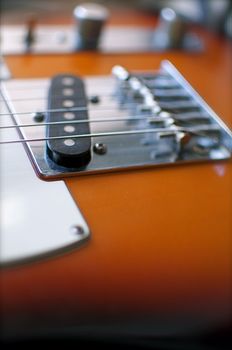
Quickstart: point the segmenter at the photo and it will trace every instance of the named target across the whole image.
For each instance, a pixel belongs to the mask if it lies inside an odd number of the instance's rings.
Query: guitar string
[[[46,100],[46,97],[32,97],[30,98],[11,98],[13,99],[0,98],[0,101],[3,102],[9,103],[14,102],[33,101]],[[113,93],[111,94],[93,94],[88,97],[87,98],[87,102],[88,104],[91,103],[91,98],[96,96],[100,99],[105,98],[117,98],[117,93]],[[178,97],[182,97],[182,102],[186,101],[186,92],[181,96]],[[137,104],[134,102],[125,104],[125,102],[124,105],[125,106],[132,106]],[[45,110],[44,113],[48,112],[52,112],[61,111],[59,110]],[[174,101],[167,101],[165,97],[165,99],[163,102],[164,103],[171,103]],[[159,97],[158,95],[158,100],[160,97],[160,100],[164,99],[164,97],[164,96]],[[72,98],[72,96],[66,96],[67,100],[69,98]],[[2,115],[6,115],[6,113],[0,113],[0,117]],[[56,98],[56,96],[55,95],[55,100],[60,100],[60,98]],[[167,97],[169,98],[173,98],[173,95]],[[32,112],[25,112],[25,114],[28,113],[34,113]],[[154,92],[155,89],[152,89],[150,90]],[[156,97],[154,93],[154,101]],[[162,103],[162,101],[157,101],[158,103],[160,102]],[[180,99],[179,102],[181,102]],[[11,92],[12,94],[12,89]],[[88,108],[87,106],[86,109]]]
[[[12,125],[2,126],[1,129],[11,128],[28,127],[56,124],[75,124],[87,122],[108,122],[128,120],[145,120],[144,116],[142,117],[130,117],[125,118],[116,118],[106,119],[78,121],[65,121],[45,123],[34,124],[30,124]],[[84,110],[91,110],[91,108],[85,107],[65,107],[67,108],[52,109],[45,111],[39,113],[44,113],[48,112],[52,113],[59,112],[68,112]],[[23,142],[27,142],[47,140],[52,138],[45,138],[41,139],[32,139],[18,140],[2,141],[0,144],[8,143]],[[15,115],[20,115],[31,114],[35,112],[19,112],[17,113],[0,113],[1,116],[12,115],[17,116]],[[98,136],[112,136],[116,134],[118,135],[118,132],[99,133]],[[65,135],[60,138],[79,138],[84,136],[82,135]],[[120,109],[124,109],[128,110],[128,105],[133,106],[139,106],[135,103],[125,104]],[[143,133],[143,130],[129,131],[124,131],[119,133]],[[95,111],[108,110],[113,109],[113,107],[104,106],[104,108],[99,109],[95,109]],[[170,132],[170,130],[166,128],[162,128],[161,131],[164,132]],[[157,120],[157,114],[155,120],[163,122],[165,118],[163,117]],[[146,132],[154,132],[154,128],[150,129],[146,129]],[[97,134],[88,134],[88,138],[89,137],[97,136]],[[178,127],[174,125],[175,129]],[[210,129],[206,126],[208,131]],[[154,117],[154,114],[151,116]],[[202,125],[201,128],[202,131]],[[172,131],[173,133],[173,128]]]
[[[207,131],[220,131],[220,128],[216,125],[212,125],[211,127],[207,126],[208,127],[201,126],[200,128],[199,126],[188,128],[178,127],[174,126],[174,128],[158,128],[154,129],[154,128],[147,129],[133,130],[129,130],[106,132],[102,132],[85,134],[65,135],[50,137],[37,138],[27,139],[17,139],[4,141],[0,141],[0,145],[7,144],[21,143],[34,142],[43,141],[69,139],[77,139],[93,137],[119,136],[120,135],[129,135],[144,134],[151,133],[170,134],[175,134],[178,132],[182,132],[194,134],[198,134]]]
[[[68,112],[86,111],[86,110],[90,111],[93,110],[98,112],[110,110],[114,110],[114,112],[116,108],[112,106],[107,106],[106,104],[106,106],[99,108],[95,108],[81,107],[69,107],[54,109],[40,110],[36,111],[44,114],[49,113]],[[0,113],[0,117],[3,116],[10,116],[15,115],[13,116],[20,115],[32,115],[35,113],[37,113],[34,111],[24,111],[22,112],[16,112]],[[136,103],[132,103],[128,104],[124,104],[122,108],[121,106],[119,109],[120,111],[124,110],[128,110],[129,107],[133,107],[138,106]]]
[[[166,105],[167,108],[163,108],[163,106],[157,106],[157,110],[153,110],[145,105],[141,105],[134,103],[129,103],[121,105],[104,105],[99,108],[80,106],[82,107],[68,107],[53,109],[48,109],[46,110],[37,108],[33,111],[14,111],[0,112],[0,123],[4,117],[12,117],[27,118],[31,117],[32,119],[38,114],[42,116],[45,120],[47,114],[63,113],[62,114],[68,113],[83,112],[87,111],[90,115],[98,113],[107,112],[112,116],[112,112],[117,113],[122,113],[129,112],[137,107],[137,112],[144,116],[149,117],[153,117],[157,116],[161,113],[163,113],[163,117],[167,112],[168,116],[175,115],[181,117],[182,116],[187,118],[190,117],[205,117],[206,115],[205,111],[196,109],[193,105],[189,107],[180,105],[177,109],[176,105],[172,108]],[[128,115],[127,118],[133,118],[138,115]],[[69,120],[72,120],[71,116]],[[73,116],[74,120],[75,116]]]
[[[181,97],[185,99],[190,96],[183,89],[179,88],[172,88],[168,89],[168,95],[166,89],[165,90],[166,95],[158,94],[159,91],[164,91],[164,89],[162,88],[151,87],[150,90],[154,93],[154,97],[156,98],[160,98],[167,97],[172,98],[176,96]],[[15,102],[19,101],[21,102],[26,101],[47,100],[47,97],[43,95],[44,96],[31,97],[27,98],[23,97],[7,99],[0,97],[0,102]],[[115,91],[115,92],[110,94],[104,93],[96,93],[88,93],[87,99],[91,104],[91,98],[95,97],[96,95],[99,99],[104,98],[117,98],[119,94]],[[73,95],[62,95],[62,97],[59,95],[53,95],[54,100],[59,100],[62,98],[67,97],[73,97]],[[11,94],[15,92],[15,90],[13,89],[12,89],[10,90]],[[182,93],[178,94],[176,92],[177,90]],[[18,90],[16,90],[16,92],[18,92]],[[21,90],[24,91],[24,89]],[[171,90],[172,94],[170,92]]]
[[[38,97],[20,98],[16,98],[8,99],[0,98],[0,102],[8,102],[6,103],[15,102],[21,102],[26,101],[24,102],[31,101],[36,101],[43,100],[47,100],[46,96],[42,96],[44,97]],[[90,98],[87,98],[88,102],[92,103],[91,102],[91,98],[97,96],[99,98],[105,98],[116,97],[112,94],[93,94],[88,97]],[[54,97],[55,100],[60,100],[61,98],[60,96],[56,95]],[[71,96],[67,96],[67,98],[69,97],[73,97]],[[11,92],[12,94],[12,89]]]
[[[60,124],[75,124],[87,122],[108,122],[124,121],[129,120],[127,121],[138,120],[144,120],[147,118],[155,117],[154,121],[161,122],[165,120],[163,119],[174,118],[177,122],[179,118],[183,120],[183,116],[187,121],[189,117],[190,118],[196,118],[198,114],[198,118],[206,118],[203,112],[191,112],[193,111],[183,113],[183,111],[180,116],[176,113],[171,112],[167,112],[160,110],[161,111],[151,114],[145,113],[142,117],[134,116],[130,116],[130,115],[125,118],[120,117],[120,118],[103,119],[99,119],[99,121],[96,119],[93,120],[89,119],[79,121],[75,120],[70,120],[44,123],[40,122],[33,124],[26,124],[8,125],[0,126],[0,129],[4,129],[16,127],[33,127],[49,125],[55,124],[59,125]],[[88,110],[90,112],[94,111],[95,112],[108,111],[112,110],[115,111],[115,107],[106,105],[100,108],[86,107],[85,106],[81,107],[68,107],[56,109],[51,109],[40,111],[15,112],[1,113],[0,114],[1,117],[8,116],[16,116],[25,117],[28,115],[33,115],[37,113],[45,114],[47,113],[64,113],[73,112],[84,111]],[[119,107],[119,111],[128,111],[128,107],[138,107],[138,104],[134,103],[130,103],[124,104]],[[168,114],[165,117],[163,114],[160,120],[159,117],[160,112]]]
[[[169,116],[165,116],[159,117],[152,115],[146,115],[142,117],[140,117],[132,116],[116,118],[103,118],[76,120],[65,121],[47,122],[41,122],[30,124],[20,124],[14,125],[16,124],[11,124],[0,126],[0,130],[3,129],[21,128],[34,127],[46,126],[53,125],[68,125],[72,124],[93,123],[98,123],[111,122],[132,121],[137,121],[141,120],[145,121],[148,120],[153,117],[152,122],[162,122],[166,120],[172,118]]]
[[[172,113],[167,113],[167,115],[144,114],[142,117],[129,115],[128,117],[102,118],[75,120],[56,121],[52,122],[42,122],[22,124],[16,123],[18,124],[12,124],[0,125],[0,130],[6,129],[19,128],[26,128],[30,127],[30,128],[53,125],[63,125],[65,126],[73,124],[94,123],[116,122],[131,121],[147,121],[154,124],[157,123],[164,122],[168,120],[172,120],[173,118],[173,123],[185,123],[192,119],[209,119],[208,116],[203,115],[185,114],[180,115]]]
[[[105,105],[100,108],[86,107],[68,107],[55,109],[39,110],[38,108],[37,112],[45,114],[48,113],[75,112],[80,111],[91,111],[93,110],[97,112],[114,110],[118,107]],[[183,110],[188,109],[193,112],[196,108],[198,110],[199,108],[196,103],[188,106],[186,103],[181,104],[181,101],[179,101],[178,104],[172,105],[172,102],[167,102],[161,103],[161,105],[157,104],[157,107],[163,110],[169,110],[171,109],[176,110],[181,109]],[[22,112],[9,112],[7,113],[3,112],[0,113],[0,117],[6,116],[19,115],[28,115],[36,113],[35,111],[24,111]],[[143,105],[139,105],[136,103],[128,103],[121,105],[118,109],[119,111],[128,110],[128,108],[138,107],[139,106],[143,107]]]
[[[145,116],[141,117],[128,116],[127,118],[114,118],[108,119],[90,120],[90,119],[83,121],[70,121],[72,120],[67,121],[49,122],[45,123],[31,124],[27,124],[9,125],[1,126],[0,129],[14,128],[21,127],[32,127],[37,126],[57,124],[57,125],[61,124],[62,125],[75,124],[87,122],[89,123],[94,122],[113,122],[129,120],[145,120]],[[77,107],[57,109],[53,109],[47,110],[51,113],[56,112],[76,111],[81,110],[87,110],[91,111],[91,108],[87,107]],[[127,109],[128,109],[128,106],[136,106],[137,108],[137,104],[133,102],[133,103],[125,104],[119,108],[122,110]],[[21,114],[19,115],[31,114],[36,112],[19,112],[17,113],[12,113],[15,116]],[[104,110],[108,109],[109,110],[114,107],[103,106],[105,108],[97,109],[94,110],[99,112],[104,109]],[[155,118],[157,122],[161,122],[165,119],[162,115],[162,119],[158,119],[157,115],[156,113]],[[101,95],[101,99],[104,96],[114,98],[113,94],[108,95]],[[11,113],[2,113],[0,115],[2,116],[11,115]],[[146,118],[150,117],[154,117],[154,114],[150,115],[146,114]],[[170,112],[168,118],[170,118],[171,117]],[[42,113],[46,113],[46,111],[42,111],[44,112],[39,112]],[[40,98],[43,99],[45,98]]]
[[[170,88],[181,88],[181,86],[175,81],[173,81],[173,78],[168,75],[164,74],[156,76],[155,76],[151,79],[147,79],[146,76],[143,77],[146,81],[149,88],[156,88],[160,89],[167,88],[167,84],[169,89]],[[9,87],[11,92],[18,92],[26,90],[31,90],[29,91],[36,90],[41,90],[41,88],[49,90],[50,82],[48,81],[44,81],[44,79],[41,79],[40,85],[34,85],[31,81],[30,83],[31,85],[28,84],[28,80],[27,79],[23,79],[23,81],[20,81],[20,86],[15,84],[12,88],[7,81],[6,85],[4,82],[0,82],[0,85],[6,86],[8,89]],[[86,86],[86,90],[88,90],[88,86]],[[38,80],[40,79],[35,79]]]

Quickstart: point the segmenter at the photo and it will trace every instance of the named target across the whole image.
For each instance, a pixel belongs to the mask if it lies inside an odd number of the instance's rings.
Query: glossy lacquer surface
[[[3,320],[5,333],[41,332],[45,329],[60,329],[66,326],[75,326],[75,334],[133,334],[166,335],[194,333],[217,329],[229,324],[231,319],[232,237],[232,161],[219,162],[129,171],[121,173],[95,175],[64,180],[66,185],[82,212],[92,232],[91,240],[82,248],[62,256],[30,265],[20,266],[2,271]],[[15,77],[43,77],[62,72],[70,72],[86,75],[110,73],[113,64],[121,64],[130,69],[152,69],[158,67],[163,58],[170,60],[222,119],[231,127],[232,123],[231,96],[231,46],[226,40],[207,33],[201,33],[206,43],[206,50],[201,55],[180,52],[154,53],[131,55],[103,55],[95,53],[83,53],[59,56],[25,56],[7,57],[7,62]]]

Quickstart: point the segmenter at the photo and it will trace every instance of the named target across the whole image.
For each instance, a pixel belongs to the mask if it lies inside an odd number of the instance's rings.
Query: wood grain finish
[[[60,327],[74,325],[82,332],[86,330],[85,326],[97,332],[117,330],[120,335],[132,328],[132,333],[155,334],[182,334],[186,332],[210,329],[228,322],[231,316],[231,285],[232,269],[231,265],[232,227],[232,162],[225,162],[189,165],[74,178],[64,180],[67,186],[90,226],[92,237],[85,247],[54,259],[2,271],[3,311],[6,332],[12,329],[16,332],[53,326]],[[121,64],[132,70],[158,68],[160,61],[165,58],[170,60],[208,103],[230,127],[232,126],[231,91],[231,46],[226,40],[208,33],[200,33],[205,38],[206,50],[201,54],[192,54],[184,52],[147,53],[120,55],[106,55],[88,52],[68,55],[10,56],[5,58],[15,78],[22,78],[51,76],[58,73],[69,72],[85,75],[108,74],[114,64]]]

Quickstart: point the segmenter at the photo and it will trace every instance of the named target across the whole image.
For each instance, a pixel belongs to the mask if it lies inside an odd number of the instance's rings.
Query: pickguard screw
[[[43,112],[35,112],[34,114],[33,112],[33,117],[34,121],[39,123],[44,121],[45,116]]]
[[[95,145],[94,143],[93,150],[94,152],[99,155],[104,155],[107,151],[107,146],[105,144],[101,143],[96,143]]]
[[[71,227],[70,230],[71,234],[73,234],[78,236],[82,236],[86,233],[85,232],[82,226],[78,225],[75,225]]]
[[[89,101],[93,104],[97,104],[101,101],[100,100],[99,96],[95,95],[94,95],[90,97]]]

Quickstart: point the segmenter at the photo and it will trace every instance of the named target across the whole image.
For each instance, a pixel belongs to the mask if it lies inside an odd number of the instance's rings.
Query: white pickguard
[[[89,237],[89,229],[79,210],[75,204],[63,181],[51,182],[41,181],[35,174],[22,144],[13,144],[11,145],[1,145],[0,150],[0,156],[1,214],[1,220],[0,227],[1,231],[0,254],[0,263],[4,265],[23,262],[62,253],[78,246]],[[12,123],[10,116],[2,113],[9,113],[1,100],[1,125]],[[7,130],[7,135],[15,138],[19,137],[15,129]],[[76,226],[80,227],[84,230],[79,234],[72,228]]]

